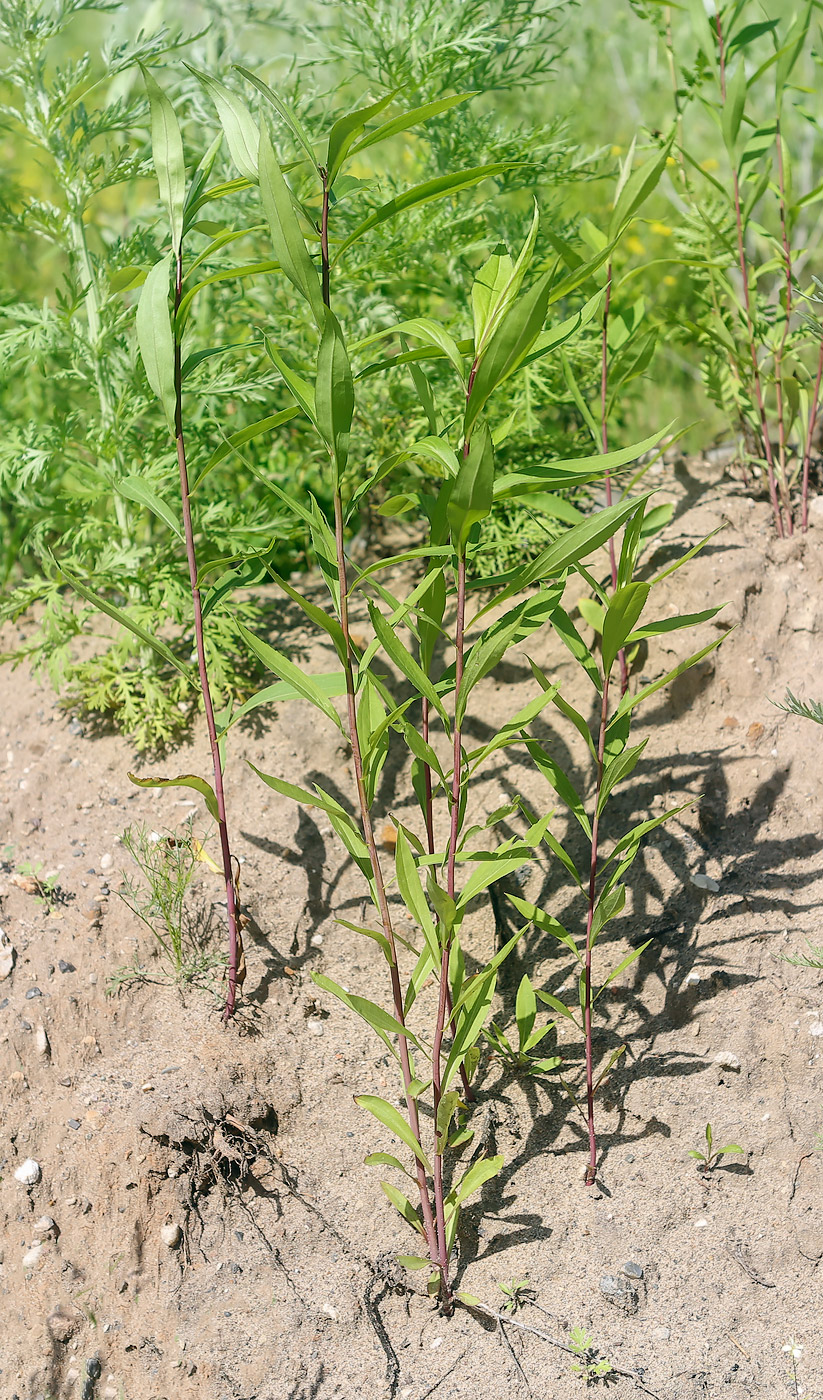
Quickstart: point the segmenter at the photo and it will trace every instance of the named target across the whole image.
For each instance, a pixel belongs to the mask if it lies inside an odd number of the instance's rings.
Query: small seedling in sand
[[[528,1276],[518,1279],[513,1278],[508,1284],[498,1284],[506,1299],[502,1306],[502,1310],[512,1314],[526,1303],[535,1300],[535,1291]]]
[[[608,1359],[600,1355],[592,1337],[582,1328],[575,1327],[570,1331],[569,1344],[570,1348],[578,1359],[571,1364],[572,1373],[583,1379],[587,1386],[610,1375],[613,1369]]]
[[[711,1123],[707,1123],[705,1129],[706,1149],[691,1149],[688,1155],[697,1160],[700,1172],[709,1172],[719,1165],[723,1156],[736,1154],[745,1155],[741,1147],[734,1144],[727,1145],[721,1148],[714,1148]]]

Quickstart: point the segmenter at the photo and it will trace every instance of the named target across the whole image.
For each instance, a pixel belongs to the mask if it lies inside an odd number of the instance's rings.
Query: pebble
[[[99,902],[95,901],[90,901],[81,908],[81,914],[89,923],[94,923],[102,918],[102,908]]]
[[[706,1228],[709,1222],[704,1217],[694,1221],[693,1228],[698,1229]]]
[[[28,1186],[36,1184],[40,1181],[42,1173],[40,1165],[35,1159],[27,1158],[23,1162],[14,1173],[15,1180],[23,1184]]]
[[[80,1121],[72,1118],[72,1119],[67,1120],[67,1126],[75,1131],[79,1130],[81,1125]]]
[[[38,1219],[33,1228],[36,1235],[47,1236],[45,1235],[56,1234],[56,1224],[53,1218],[48,1216],[43,1216]]]
[[[809,1033],[814,1037],[818,1037],[823,1036],[823,1022],[819,1021],[814,1021],[809,1026]]]
[[[716,892],[720,891],[720,885],[718,881],[708,875],[701,873],[694,873],[689,877],[692,885],[705,891]]]
[[[28,989],[25,994],[26,999],[34,999],[42,996],[42,992],[40,988],[35,986]]]
[[[653,1330],[651,1334],[652,1341],[664,1341],[669,1340],[671,1333],[669,1328],[664,1325]]]
[[[113,864],[113,858],[110,853],[106,853],[101,857],[100,864],[100,868],[102,871],[106,871],[112,868]]]
[[[73,964],[61,958],[58,962],[58,967],[61,973],[65,974],[75,972],[76,968]]]
[[[633,1285],[627,1281],[621,1280],[610,1274],[605,1274],[599,1281],[599,1291],[611,1302],[629,1311],[636,1311],[638,1299],[637,1293]]]
[[[47,1319],[47,1325],[50,1333],[57,1342],[64,1344],[70,1340],[77,1326],[77,1320],[67,1316],[57,1307]],[[70,1372],[66,1374],[66,1380],[68,1384]],[[73,1379],[77,1379],[76,1371]]]
[[[33,1269],[39,1264],[43,1249],[43,1245],[41,1241],[35,1241],[23,1257],[22,1264],[24,1270]]]
[[[98,980],[98,973],[91,973],[88,977],[88,984],[93,986],[97,984]]]
[[[166,1246],[171,1249],[176,1248],[181,1243],[182,1237],[182,1231],[180,1225],[176,1223],[167,1223],[161,1228],[160,1233],[161,1239]]]
[[[84,734],[84,727],[78,720],[74,719],[69,723],[68,728],[69,735],[70,734],[77,737],[82,737]]]
[[[35,1044],[37,1053],[44,1057],[49,1057],[51,1050],[49,1039],[44,1027],[38,1024],[35,1035]]]
[[[635,1262],[627,1261],[623,1266],[622,1271],[624,1275],[637,1280],[642,1280],[644,1277],[644,1271],[643,1267]]]
[[[324,1035],[324,1028],[321,1021],[313,1019],[309,1019],[307,1022],[307,1028],[310,1034],[318,1037]]]
[[[724,1050],[717,1053],[714,1057],[713,1062],[721,1067],[729,1070],[738,1071],[741,1069],[741,1062],[738,1056],[733,1052],[729,1050]]]
[[[15,950],[12,944],[8,940],[4,931],[0,928],[0,980],[6,979],[11,973],[14,966],[15,956]]]
[[[93,1357],[86,1362],[86,1371],[89,1378],[95,1381],[99,1379],[102,1373],[102,1367],[98,1357]]]

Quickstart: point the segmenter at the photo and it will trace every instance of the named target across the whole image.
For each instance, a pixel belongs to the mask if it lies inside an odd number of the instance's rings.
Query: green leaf
[[[644,607],[650,591],[650,584],[641,582],[634,582],[617,589],[610,601],[604,618],[602,637],[602,653],[604,674],[608,675],[620,650],[634,627]]]
[[[329,134],[326,164],[328,188],[331,188],[354,142],[370,120],[375,117],[391,103],[395,93],[390,93],[376,102],[338,119],[333,125]]]
[[[565,1004],[552,994],[538,990],[536,994],[538,998],[561,1016],[574,1022],[575,1018],[573,1014]]]
[[[285,274],[308,303],[318,327],[323,329],[325,322],[323,301],[320,280],[308,252],[292,202],[292,196],[274,152],[266,123],[262,119],[260,129],[259,154],[259,176],[261,197],[265,214],[269,224],[275,254]]]
[[[236,625],[242,637],[252,652],[271,670],[282,680],[288,682],[298,694],[307,700],[330,719],[343,733],[343,725],[328,696],[312,677],[304,672],[280,652],[256,636],[242,623],[238,621]]]
[[[667,141],[656,156],[652,157],[635,169],[624,184],[611,216],[608,238],[610,242],[618,238],[634,215],[658,184],[664,172],[671,149],[671,141]]]
[[[524,973],[518,988],[515,1007],[515,1016],[519,1038],[520,1050],[522,1053],[533,1029],[536,1016],[537,1005],[534,989],[528,975]]]
[[[325,975],[313,971],[311,974],[313,982],[322,989],[328,991],[365,1021],[394,1054],[394,1048],[388,1037],[394,1035],[405,1038],[414,1044],[418,1044],[417,1038],[395,1019],[396,1018],[368,999],[347,992]]]
[[[454,546],[459,555],[464,553],[467,539],[473,525],[490,514],[493,502],[494,466],[494,452],[490,431],[485,423],[478,423],[472,435],[468,453],[463,459],[452,487],[447,506],[447,516]]]
[[[408,1270],[413,1271],[431,1267],[431,1259],[420,1256],[397,1255],[397,1262]]]
[[[184,155],[181,133],[172,104],[146,68],[140,65],[150,105],[152,152],[161,201],[165,204],[169,217],[174,254],[180,251],[183,234],[183,214],[186,190]]]
[[[395,865],[398,888],[405,905],[423,934],[426,943],[435,964],[440,954],[440,947],[428,904],[426,900],[408,840],[403,830],[399,828],[395,852]]]
[[[464,379],[464,368],[463,355],[453,337],[435,320],[424,317],[419,317],[387,327],[356,343],[352,348],[353,353],[358,352],[379,341],[394,335],[401,337],[410,336],[442,352],[449,360],[456,370],[462,383]]]
[[[111,603],[50,556],[58,572],[78,594],[132,633],[145,645],[149,647],[183,675],[191,685],[196,686],[197,682],[190,668],[175,655],[168,646],[153,634],[134,621],[122,610]]]
[[[284,682],[279,682],[266,687],[251,697],[232,713],[231,719],[226,729],[230,728],[253,710],[264,705],[295,700],[304,698],[294,687]],[[346,680],[343,672],[328,673],[314,674],[312,678],[315,684],[321,688],[325,694],[331,697],[346,695]]]
[[[406,1175],[410,1175],[406,1168],[397,1157],[385,1152],[375,1152],[366,1156],[364,1160],[364,1165],[390,1165],[396,1168]]]
[[[344,472],[348,457],[349,440],[355,400],[351,368],[341,328],[333,312],[324,306],[323,330],[318,353],[315,398],[318,427],[334,458],[338,482]]]
[[[136,314],[136,332],[140,351],[149,385],[163,406],[170,431],[174,436],[176,403],[174,368],[174,344],[169,303],[170,277],[172,255],[168,254],[149,271],[141,291]]]
[[[555,918],[539,908],[517,896],[507,893],[507,897],[519,912],[543,932],[547,932],[564,944],[579,959],[580,955],[577,946],[573,937]]]
[[[483,180],[505,172],[512,167],[512,162],[495,162],[456,173],[440,176],[408,189],[376,210],[350,233],[337,250],[334,262],[368,231],[405,210],[454,194],[478,184]]]
[[[638,947],[631,950],[609,974],[604,982],[598,990],[593,999],[594,1002],[606,988],[625,970],[634,962],[639,959],[642,954],[653,940],[649,939]]]
[[[558,762],[534,738],[526,738],[526,747],[538,769],[569,808],[586,835],[590,840],[592,834],[590,822],[582,801],[574,786]]]
[[[232,160],[243,176],[254,184],[258,184],[258,131],[254,118],[241,98],[216,79],[185,64],[188,69],[198,80],[212,99],[225,134]]]
[[[390,1183],[382,1180],[380,1184],[382,1189],[390,1201],[406,1221],[425,1238],[425,1232],[419,1215],[406,1196]]]
[[[605,454],[599,453],[588,457],[560,460],[543,465],[537,465],[498,477],[495,486],[495,499],[518,496],[550,487],[555,489],[599,479],[607,470],[612,473],[632,463],[659,444],[663,433],[656,433],[650,437],[629,447]]]
[[[490,971],[489,966],[475,977],[469,987],[461,996],[462,1009],[442,1079],[442,1087],[444,1091],[466,1055],[478,1039],[494,998],[496,979],[496,971]]]
[[[529,290],[511,305],[491,337],[479,363],[467,404],[464,423],[464,438],[469,439],[472,427],[494,390],[517,369],[536,341],[545,321],[548,310],[552,273],[545,273]]]
[[[610,723],[632,710],[655,692],[675,679],[712,652],[729,636],[727,632],[679,664],[659,679],[643,688],[633,695],[628,693],[623,697]]]
[[[698,613],[684,614],[655,621],[634,629],[626,639],[626,644],[631,645],[641,640],[656,636],[665,635],[692,626],[697,626],[715,617],[727,604],[722,604]]]
[[[501,1154],[493,1157],[480,1158],[473,1162],[455,1189],[450,1195],[450,1199],[454,1198],[454,1204],[460,1205],[476,1192],[481,1189],[484,1184],[498,1175],[505,1161]]]
[[[157,516],[182,540],[184,536],[180,525],[172,509],[137,476],[130,476],[121,481],[116,482],[116,489],[119,494],[144,506]]]
[[[471,292],[475,348],[475,356],[479,359],[493,333],[519,291],[526,271],[530,263],[538,230],[539,212],[535,201],[534,215],[529,233],[516,263],[507,252],[494,252],[476,275]]]
[[[442,1094],[438,1104],[436,1116],[436,1151],[438,1155],[444,1152],[448,1139],[449,1131],[452,1119],[460,1102],[460,1091],[453,1090]]]
[[[744,62],[742,58],[738,63],[733,76],[727,80],[725,100],[723,106],[721,126],[724,143],[733,166],[737,165],[738,141],[745,106],[748,87]]]
[[[440,99],[407,111],[381,125],[364,136],[348,153],[354,155],[376,144],[408,130],[414,126],[419,125],[457,105],[461,104],[477,94],[473,92],[467,92]]]
[[[592,946],[605,926],[622,912],[625,904],[626,892],[625,886],[621,884],[602,894],[596,906],[594,913],[590,935],[590,941]]]
[[[563,592],[562,584],[548,589],[541,589],[537,595],[522,602],[489,627],[485,633],[472,646],[466,658],[461,685],[456,707],[456,721],[461,723],[466,713],[468,698],[475,685],[496,667],[511,647],[521,642],[538,630],[551,618]]]
[[[636,746],[631,748],[626,748],[604,767],[597,807],[598,814],[601,814],[610,794],[616,785],[622,781],[632,772],[640,758],[648,742],[648,737]]]
[[[314,386],[290,366],[264,331],[264,341],[268,355],[282,376],[287,386],[312,424],[317,427],[317,416]],[[297,509],[293,503],[292,508]]]
[[[419,664],[399,639],[395,629],[383,615],[372,601],[368,600],[369,613],[376,637],[390,659],[413,685],[418,693],[426,698],[440,716],[448,731],[449,719],[441,698],[428,675],[423,671]]]
[[[311,141],[296,114],[277,95],[263,80],[241,65],[233,65],[240,74],[255,86],[260,93],[266,98],[290,128],[298,143],[304,151],[313,167],[318,169]]]
[[[373,804],[378,781],[387,757],[389,745],[388,727],[389,722],[385,707],[374,679],[366,672],[356,718],[357,728],[361,748],[366,794],[369,806]]]
[[[130,772],[126,775],[134,785],[143,788],[187,787],[198,791],[204,797],[208,811],[215,821],[219,821],[219,813],[216,796],[212,785],[206,780],[198,776],[189,774],[168,778],[139,778]]]
[[[427,1172],[431,1173],[431,1167],[428,1159],[420,1144],[415,1137],[407,1121],[397,1109],[387,1101],[379,1096],[366,1094],[355,1096],[355,1103],[373,1115],[396,1136],[401,1139],[423,1165]]]
[[[535,696],[498,730],[492,738],[478,750],[472,751],[467,757],[473,773],[487,757],[496,751],[522,739],[524,728],[536,718],[548,704],[556,699],[557,686],[549,686],[543,693]]]
[[[208,473],[216,466],[231,454],[233,450],[271,431],[296,417],[300,410],[296,405],[250,424],[227,437],[222,444],[212,455],[191,489],[193,493]]]

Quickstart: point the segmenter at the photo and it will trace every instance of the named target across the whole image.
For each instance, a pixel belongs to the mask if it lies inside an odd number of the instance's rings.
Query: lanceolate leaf
[[[345,160],[353,143],[371,119],[376,116],[390,104],[394,96],[392,92],[381,99],[342,118],[335,122],[330,131],[326,164],[328,185],[331,187]]]
[[[308,675],[281,653],[259,638],[240,622],[237,622],[238,630],[248,646],[260,660],[282,680],[290,684],[296,691],[330,719],[337,727],[342,729],[341,720],[324,690]]]
[[[505,1161],[501,1154],[493,1157],[481,1158],[473,1162],[459,1183],[454,1193],[454,1198],[457,1205],[461,1204],[484,1185],[488,1181],[498,1175]]]
[[[223,84],[209,75],[187,66],[200,82],[213,101],[224,130],[232,159],[243,176],[254,184],[258,183],[258,131],[254,119],[242,99]]]
[[[220,447],[216,449],[191,489],[192,493],[211,470],[232,453],[234,449],[267,433],[296,417],[300,410],[296,405],[250,424],[245,428],[228,436]]]
[[[621,648],[639,618],[648,597],[651,585],[641,582],[632,582],[617,590],[610,602],[604,618],[602,637],[602,648],[604,672],[607,676]]]
[[[467,92],[440,99],[408,111],[382,124],[374,130],[369,132],[350,149],[350,154],[354,155],[372,146],[423,123],[451,108],[468,100],[477,94],[471,92]]]
[[[183,674],[192,686],[198,684],[190,668],[173,653],[170,648],[152,633],[131,619],[128,614],[111,603],[55,560],[55,566],[66,581],[78,594],[132,633],[145,645],[152,649],[163,659]]]
[[[455,173],[438,177],[408,189],[376,210],[347,237],[337,250],[335,261],[368,231],[405,210],[454,194],[479,183],[484,179],[500,174],[511,168],[511,162],[497,162]]]
[[[472,436],[468,453],[462,460],[448,500],[447,515],[455,549],[461,555],[464,551],[472,526],[490,514],[493,502],[494,468],[494,451],[488,426],[484,423],[478,423]]]
[[[543,326],[548,309],[552,274],[546,273],[510,307],[491,339],[481,358],[467,403],[463,436],[468,439],[473,425],[492,393],[520,364],[534,344]]]
[[[348,992],[329,978],[317,972],[311,972],[313,982],[322,989],[328,991],[362,1018],[374,1030],[394,1053],[394,1047],[388,1037],[392,1035],[404,1036],[413,1043],[417,1045],[417,1038],[399,1023],[393,1016],[371,1001]]]
[[[170,275],[172,255],[168,254],[151,269],[142,288],[136,314],[136,329],[139,348],[150,387],[163,405],[170,431],[174,435],[175,423],[174,345],[169,303]]]
[[[179,252],[183,234],[183,214],[186,190],[184,156],[181,133],[172,104],[146,68],[140,64],[150,104],[152,148],[153,158],[161,198],[168,212],[174,253]]]
[[[216,796],[213,787],[207,780],[195,775],[183,775],[172,778],[159,778],[153,777],[139,778],[129,771],[127,776],[132,783],[139,787],[146,788],[185,787],[193,789],[201,793],[205,800],[208,811],[215,821],[219,821],[219,813]]]
[[[292,196],[274,152],[266,123],[262,120],[260,129],[259,152],[259,177],[262,203],[270,228],[275,254],[285,274],[309,304],[318,327],[324,326],[324,308],[319,277],[309,255],[292,202]]]
[[[406,1144],[428,1172],[431,1172],[431,1167],[428,1159],[420,1144],[415,1137],[407,1121],[395,1107],[379,1096],[365,1094],[355,1096],[355,1103],[372,1114],[397,1137]]]
[[[315,399],[318,428],[326,441],[334,458],[338,481],[344,472],[348,457],[349,438],[355,403],[351,368],[341,328],[333,312],[324,306],[323,332],[318,353]]]
[[[116,483],[116,490],[122,495],[146,507],[166,524],[179,538],[183,540],[183,531],[172,509],[138,477],[132,476]]]
[[[315,170],[317,166],[312,144],[306,132],[294,111],[284,103],[272,89],[262,80],[247,69],[240,65],[234,65],[239,73],[255,86],[260,93],[267,99],[290,128],[298,143],[302,148]]]

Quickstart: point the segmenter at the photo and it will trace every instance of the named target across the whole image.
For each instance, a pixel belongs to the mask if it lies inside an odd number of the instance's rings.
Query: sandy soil
[[[302,705],[287,705],[234,737],[228,797],[249,917],[243,1014],[226,1030],[209,995],[165,984],[148,935],[115,895],[127,859],[118,839],[129,822],[174,829],[190,815],[189,793],[135,791],[125,777],[134,757],[119,737],[85,733],[23,669],[0,673],[0,849],[7,847],[0,922],[16,953],[0,988],[0,1216],[3,1238],[0,1391],[3,1400],[318,1400],[535,1397],[558,1400],[584,1393],[567,1354],[541,1337],[462,1310],[443,1320],[391,1260],[411,1244],[362,1157],[391,1141],[351,1103],[356,1092],[396,1093],[393,1072],[369,1030],[309,979],[319,969],[356,991],[382,990],[386,971],[378,948],[334,923],[332,911],[357,921],[364,889],[326,821],[278,800],[241,761],[349,796],[348,756]],[[598,1190],[583,1187],[583,1128],[555,1080],[517,1080],[488,1057],[479,1070],[478,1136],[505,1156],[505,1169],[465,1214],[459,1253],[459,1285],[496,1310],[505,1299],[499,1285],[528,1276],[535,1296],[514,1318],[562,1343],[581,1326],[624,1376],[590,1387],[621,1399],[649,1393],[666,1400],[795,1396],[784,1346],[792,1336],[805,1347],[797,1371],[805,1394],[823,1395],[820,1335],[823,1232],[823,1153],[813,1146],[823,1126],[823,974],[782,960],[821,942],[823,732],[773,707],[786,690],[823,698],[823,511],[804,540],[773,541],[766,509],[702,468],[681,466],[668,482],[679,509],[658,548],[657,564],[725,521],[727,527],[690,566],[667,580],[657,614],[730,602],[716,622],[653,647],[637,673],[652,679],[722,629],[736,628],[707,662],[653,698],[637,723],[650,742],[635,778],[614,804],[614,828],[693,797],[696,806],[653,834],[630,876],[631,899],[601,951],[601,969],[647,937],[651,946],[606,995],[596,1051],[629,1045],[600,1108],[602,1163]],[[515,652],[479,692],[473,738],[486,734],[534,689],[525,658]],[[486,813],[515,790],[546,811],[551,794],[522,760],[493,762],[473,801]],[[502,983],[508,1006],[525,967],[544,988],[561,988],[569,966],[542,934],[527,934]],[[527,896],[580,927],[568,890],[549,861],[526,873]],[[746,1154],[704,1179],[687,1156],[707,1122]],[[58,873],[62,902],[45,909],[12,874],[26,861]],[[490,956],[497,931],[489,902],[480,899],[466,927],[469,955]],[[588,704],[570,665],[546,637],[529,650],[582,703]],[[381,819],[407,810],[408,796],[389,765],[380,794]],[[158,771],[208,771],[207,750],[199,740]],[[219,880],[204,869],[195,888],[219,933]],[[331,660],[305,633],[288,631],[289,645],[323,671]],[[137,957],[151,978],[110,995],[110,979]],[[583,757],[555,720],[537,727],[556,752]],[[559,1040],[573,1078],[582,1052],[573,1034]],[[26,1186],[14,1174],[31,1157],[41,1178]],[[696,887],[692,876],[708,875],[719,890]],[[629,1262],[643,1270],[635,1283],[621,1270]]]

